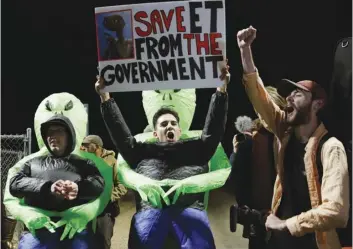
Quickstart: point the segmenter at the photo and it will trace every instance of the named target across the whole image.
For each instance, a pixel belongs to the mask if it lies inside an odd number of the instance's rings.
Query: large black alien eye
[[[162,93],[158,90],[155,90],[156,93]]]
[[[47,100],[47,102],[45,104],[46,110],[51,111],[52,111],[52,106],[49,100]]]
[[[71,110],[73,107],[73,103],[71,99],[65,106],[65,111]]]
[[[180,91],[182,89],[174,89],[174,93],[176,93]]]

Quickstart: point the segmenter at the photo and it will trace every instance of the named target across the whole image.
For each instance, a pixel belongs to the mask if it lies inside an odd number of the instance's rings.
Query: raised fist
[[[249,47],[252,43],[256,37],[256,32],[257,30],[251,26],[249,28],[241,30],[237,33],[237,40],[239,48],[242,48]]]

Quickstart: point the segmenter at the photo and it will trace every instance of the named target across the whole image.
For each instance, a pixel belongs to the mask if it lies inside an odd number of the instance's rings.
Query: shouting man
[[[103,93],[104,83],[102,78],[96,84],[96,90],[101,98],[102,115],[112,139],[122,156],[133,169],[138,173],[155,180],[173,179],[178,180],[209,172],[208,162],[215,152],[224,132],[226,121],[228,105],[228,99],[226,88],[229,81],[228,67],[223,69],[221,77],[225,84],[213,94],[205,124],[201,137],[184,141],[180,140],[181,133],[179,115],[173,110],[166,108],[162,108],[153,116],[154,136],[158,139],[157,143],[138,143],[129,130],[117,105],[108,93]],[[148,202],[142,200],[137,195],[137,211],[132,220],[129,242],[129,249],[156,248],[215,249],[215,244],[203,203],[204,193],[182,195],[175,204],[165,203],[161,209],[155,208]]]
[[[265,227],[273,232],[267,247],[273,249],[306,249],[341,248],[335,228],[345,227],[349,216],[349,181],[346,152],[341,142],[334,137],[328,137],[326,128],[320,120],[318,114],[323,108],[326,102],[326,94],[323,88],[316,82],[309,80],[305,80],[295,83],[288,80],[283,80],[277,90],[287,100],[287,107],[283,110],[274,102],[266,91],[262,81],[254,64],[252,56],[251,45],[256,36],[256,29],[250,27],[238,32],[237,39],[241,54],[242,64],[244,72],[243,80],[247,94],[255,110],[262,118],[277,140],[275,151],[275,162],[277,169],[277,175],[272,202],[272,214],[268,216]]]

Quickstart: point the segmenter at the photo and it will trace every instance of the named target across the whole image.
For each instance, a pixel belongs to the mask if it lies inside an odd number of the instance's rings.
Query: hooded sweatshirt
[[[72,207],[86,203],[97,198],[103,192],[104,186],[104,180],[92,161],[85,159],[73,154],[71,154],[76,145],[76,135],[72,124],[68,118],[62,115],[55,115],[46,122],[41,125],[41,134],[44,142],[50,154],[31,159],[24,164],[21,169],[10,181],[10,193],[17,198],[24,198],[25,204],[47,210],[62,211]],[[49,127],[54,124],[64,126],[69,137],[68,144],[65,153],[61,156],[55,156],[48,145],[46,135]],[[75,182],[78,186],[78,191],[77,198],[73,200],[66,200],[51,193],[51,185],[59,180],[67,180]]]

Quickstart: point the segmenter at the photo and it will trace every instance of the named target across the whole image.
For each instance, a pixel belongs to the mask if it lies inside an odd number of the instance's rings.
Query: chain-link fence
[[[6,183],[8,170],[13,166],[21,159],[25,156],[31,154],[31,128],[27,128],[26,134],[16,135],[1,135],[1,190],[3,195],[4,188]]]
[[[26,134],[16,135],[0,135],[1,139],[1,156],[0,160],[1,172],[1,203],[3,200],[3,196],[8,174],[8,170],[16,164],[20,160],[25,156],[31,154],[31,128],[27,128]],[[6,218],[3,218],[4,215],[7,216],[6,212],[2,212],[2,229],[8,233],[12,230],[11,226],[15,225],[16,226],[13,237],[13,244],[14,248],[17,248],[18,238],[23,229],[23,226],[20,222],[16,223]],[[9,234],[4,234],[2,230],[2,242],[1,245],[7,247],[3,243],[4,237],[8,237]],[[1,208],[4,208],[3,204]]]

